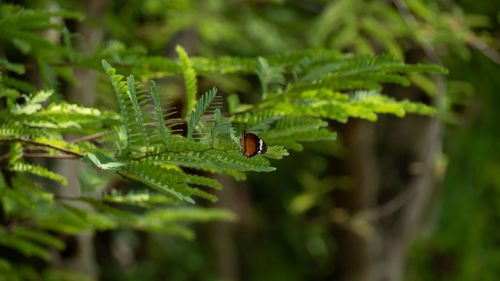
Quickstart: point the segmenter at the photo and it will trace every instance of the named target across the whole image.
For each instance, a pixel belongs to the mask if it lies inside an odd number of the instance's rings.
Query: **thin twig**
[[[74,155],[64,154],[59,154],[41,153],[24,153],[22,157],[29,158],[45,158],[64,159],[79,159],[80,157]]]
[[[7,153],[1,156],[0,157],[0,163],[5,161],[9,159],[10,155],[10,153]]]
[[[0,139],[0,142],[8,142],[6,143],[19,142],[26,143],[38,146],[48,147],[65,153],[73,155],[79,157],[77,158],[83,157],[83,154],[76,152],[66,148],[46,143],[39,142],[28,139],[21,137],[17,137],[19,138],[14,138]]]
[[[391,215],[400,209],[411,199],[415,189],[407,188],[399,194],[392,199],[385,203],[379,206],[360,212],[359,215],[369,221],[379,220],[380,219]]]
[[[469,45],[477,49],[494,62],[500,65],[500,53],[495,50],[491,47],[483,40],[474,35],[472,35],[468,40]]]
[[[40,151],[46,153],[46,150],[43,149],[38,147],[32,146],[25,146],[27,147],[23,147],[23,153],[32,152]],[[0,163],[5,161],[9,159],[10,155],[10,152],[7,152],[7,153],[1,156],[0,157]]]
[[[106,132],[102,132],[87,136],[85,136],[77,138],[70,140],[68,140],[68,143],[76,143],[86,141],[91,141],[97,139],[106,135],[110,133],[110,131],[104,131]]]

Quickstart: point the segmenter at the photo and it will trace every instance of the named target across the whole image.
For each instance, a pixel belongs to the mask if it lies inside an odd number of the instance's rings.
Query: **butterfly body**
[[[241,134],[241,143],[242,151],[243,155],[249,158],[266,153],[267,151],[267,146],[265,143],[261,138],[254,134],[243,131]]]

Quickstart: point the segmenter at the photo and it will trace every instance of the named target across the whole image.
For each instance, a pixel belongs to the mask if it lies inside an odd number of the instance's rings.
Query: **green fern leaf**
[[[195,110],[192,111],[188,122],[188,128],[187,137],[188,139],[192,139],[193,133],[195,128],[198,124],[200,120],[201,117],[209,107],[212,102],[214,99],[217,93],[217,89],[216,88],[212,88],[209,92],[207,92],[203,95],[202,96],[196,105]]]
[[[184,78],[186,93],[186,100],[185,117],[187,117],[192,110],[193,112],[196,102],[197,86],[196,73],[188,56],[185,50],[179,45],[176,46],[176,51],[178,54],[181,61],[183,76],[184,74]]]
[[[114,171],[118,171],[122,168],[127,164],[126,162],[117,160],[109,156],[98,151],[97,151],[93,153],[88,153],[84,155],[85,156],[80,159],[84,162],[93,164],[100,169],[105,170]]]
[[[39,222],[42,228],[70,234],[83,233],[89,233],[94,229],[103,231],[118,228],[120,220],[117,220],[116,217],[108,214],[80,209],[63,203],[64,211],[60,210],[51,216],[45,216],[39,220]],[[64,220],[64,224],[60,223]]]
[[[6,201],[4,200],[8,200],[11,202],[15,202],[21,205],[29,208],[33,210],[35,210],[37,207],[36,203],[31,200],[27,198],[26,194],[15,189],[12,189],[5,186],[0,186],[0,197],[2,197],[4,204]]]
[[[192,190],[194,196],[195,195],[206,200],[208,200],[212,202],[217,202],[218,200],[218,198],[216,196],[205,191],[197,188],[193,188]]]
[[[16,142],[10,145],[9,165],[15,162],[20,159],[23,155],[23,147],[21,143],[20,142]]]
[[[127,138],[126,137],[125,150],[139,150],[143,146],[142,137],[143,135],[136,131],[138,125],[137,120],[133,110],[129,109],[134,106],[131,105],[131,100],[129,96],[129,90],[126,82],[122,81],[123,77],[122,75],[116,74],[116,70],[108,63],[104,60],[102,60],[102,65],[104,69],[108,75],[112,83],[118,102],[120,109],[121,115],[123,119],[123,124]]]
[[[270,164],[268,160],[262,157],[255,157],[250,159],[243,156],[240,151],[229,151],[222,153],[216,150],[203,151],[205,152],[195,151],[173,152],[167,152],[160,155],[147,158],[149,160],[161,164],[170,164],[194,168],[198,168],[202,169],[206,167],[213,167],[219,171],[223,169],[233,170],[241,172],[249,171],[264,172],[270,172],[275,170],[275,168],[269,166]]]
[[[23,75],[25,72],[25,68],[23,64],[16,63],[10,62],[5,58],[0,58],[0,64],[1,64],[6,68],[4,69],[17,73],[15,74]]]
[[[151,187],[156,190],[179,199],[191,203],[195,202],[189,197],[193,194],[192,190],[185,181],[185,177],[179,174],[177,170],[165,168],[151,162],[132,162],[124,169],[128,172],[127,176]]]
[[[42,107],[41,103],[45,102],[53,93],[52,91],[41,91],[36,94],[32,97],[25,97],[26,102],[23,106],[17,105],[16,108],[12,109],[12,114],[31,114],[36,112],[40,110]]]
[[[128,224],[132,224],[137,223],[138,219],[137,217],[131,214],[116,208],[109,206],[98,201],[94,199],[88,198],[80,198],[79,200],[87,203],[95,208],[100,211],[101,214],[107,214],[111,215],[122,222],[123,223]]]
[[[170,133],[170,130],[166,127],[163,113],[160,101],[158,94],[158,90],[155,82],[151,80],[153,87],[152,85],[151,92],[151,97],[154,104],[154,113],[156,117],[156,125],[158,129],[160,135],[163,140],[165,140],[169,137]]]
[[[231,212],[225,209],[221,209],[213,208],[210,209],[193,207],[178,207],[180,208],[159,209],[148,212],[146,216],[146,220],[151,220],[152,219],[171,222],[184,221],[190,221],[205,222],[215,220],[227,220],[232,221],[236,219],[235,215]]]
[[[22,237],[2,231],[0,233],[0,245],[14,249],[20,252],[29,257],[33,256],[38,257],[46,261],[50,260],[50,254],[48,250]]]
[[[193,57],[191,60],[195,69],[197,73],[204,74],[229,74],[233,73],[244,74],[249,74],[253,73],[256,67],[256,63],[255,59],[251,58],[229,57],[218,57],[213,59],[209,59],[201,57]]]
[[[303,147],[297,142],[311,141],[332,140],[336,140],[336,133],[321,127],[325,127],[328,124],[320,119],[293,117],[280,119],[277,123],[275,128],[264,132],[260,135],[266,140],[268,144],[280,145],[294,150],[301,151]]]
[[[289,155],[287,150],[284,147],[280,146],[275,145],[267,147],[267,153],[262,156],[273,159],[281,159],[284,157],[282,156],[287,156]]]
[[[142,139],[141,143],[145,145],[145,146],[149,146],[149,138],[147,134],[145,129],[144,124],[145,123],[143,118],[141,108],[140,110],[137,95],[135,89],[135,80],[133,75],[129,75],[127,79],[127,84],[128,92],[127,92],[133,108],[135,115],[136,122],[139,128],[139,131]]]
[[[61,175],[57,174],[46,169],[40,166],[30,164],[23,162],[17,161],[19,162],[14,163],[10,168],[10,170],[18,172],[26,172],[51,179],[55,181],[57,181],[64,185],[68,184],[67,183],[67,179]]]
[[[17,236],[29,239],[38,243],[53,247],[60,250],[64,249],[65,245],[63,241],[58,238],[43,231],[33,228],[17,227],[12,230],[11,233]]]
[[[9,76],[2,76],[1,79],[2,84],[6,87],[8,87],[16,89],[25,93],[33,93],[37,92],[37,88],[32,85],[31,84],[19,79],[14,78]]]
[[[283,75],[284,68],[279,66],[274,67],[270,67],[266,59],[259,57],[258,59],[256,72],[259,78],[261,84],[262,94],[262,100],[265,100],[267,96],[269,87],[274,84],[280,86],[285,83],[285,79]]]
[[[106,195],[101,199],[105,202],[114,203],[135,205],[143,207],[151,207],[158,204],[175,204],[179,202],[168,197],[158,194],[154,194],[148,191],[135,192],[131,192],[123,194],[113,189],[110,195]]]
[[[186,177],[186,182],[190,184],[199,185],[204,186],[211,187],[218,190],[222,189],[222,185],[216,180],[214,179],[196,175],[187,174]]]

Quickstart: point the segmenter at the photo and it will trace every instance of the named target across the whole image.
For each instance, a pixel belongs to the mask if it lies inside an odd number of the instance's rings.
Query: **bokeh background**
[[[444,0],[367,1],[261,0],[143,0],[92,0],[84,1],[30,0],[14,2],[27,7],[54,10],[63,9],[85,13],[85,21],[66,21],[69,30],[77,35],[75,48],[89,53],[113,44],[118,48],[140,49],[153,56],[176,57],[175,46],[182,45],[191,56],[262,56],[312,48],[338,49],[344,52],[378,54],[389,53],[411,63],[435,63],[449,68],[449,75],[430,77],[415,75],[410,77],[415,86],[405,88],[387,85],[383,92],[399,99],[406,98],[435,105],[441,113],[435,118],[411,115],[404,118],[382,115],[377,122],[351,119],[345,124],[331,122],[330,126],[340,133],[338,141],[306,144],[304,151],[275,162],[277,172],[249,174],[248,180],[239,182],[224,176],[217,176],[225,188],[215,193],[220,199],[214,206],[228,208],[238,215],[238,222],[220,222],[195,225],[197,239],[187,240],[179,237],[125,230],[99,232],[85,240],[73,239],[60,257],[60,263],[77,271],[83,271],[100,280],[254,280],[258,281],[289,280],[426,280],[500,280],[500,93],[500,1]],[[114,97],[105,79],[93,70],[77,69],[78,84],[63,82],[58,86],[65,99],[85,105],[117,109]],[[200,89],[208,89],[215,85],[225,93],[237,93],[244,102],[251,103],[258,99],[259,83],[257,77],[214,76],[200,78]],[[182,104],[182,79],[159,80],[161,90]],[[65,167],[66,175],[80,171],[81,166]],[[85,182],[85,169],[80,180],[71,182],[69,187]],[[10,50],[2,50],[3,55],[9,55]]]

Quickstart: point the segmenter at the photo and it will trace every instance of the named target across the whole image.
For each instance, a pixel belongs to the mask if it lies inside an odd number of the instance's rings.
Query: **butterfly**
[[[243,155],[249,158],[266,153],[267,151],[267,146],[263,140],[261,138],[256,135],[251,133],[247,133],[246,131],[242,131],[241,136],[241,144]]]

